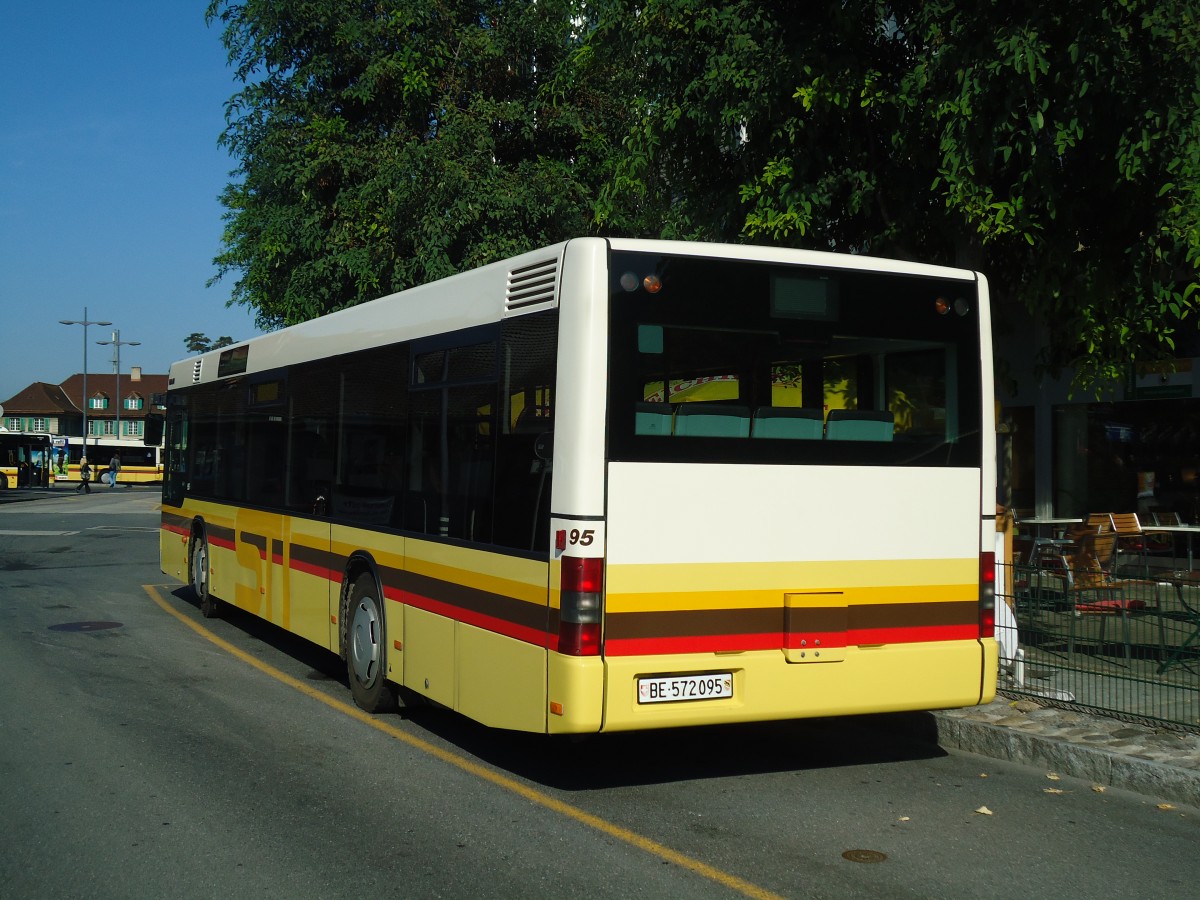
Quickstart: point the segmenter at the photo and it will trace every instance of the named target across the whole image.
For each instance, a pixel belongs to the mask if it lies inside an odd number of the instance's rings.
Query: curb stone
[[[1043,706],[1029,699],[1016,700],[999,696],[991,704],[960,710],[939,711],[932,714],[938,746],[1039,767],[1061,774],[1170,801],[1200,807],[1200,735],[1168,730]]]

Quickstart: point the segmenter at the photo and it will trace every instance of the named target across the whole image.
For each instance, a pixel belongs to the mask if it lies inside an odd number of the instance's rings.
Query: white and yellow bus
[[[344,656],[355,701],[369,712],[390,708],[398,691],[443,705],[490,726],[541,733],[582,733],[973,705],[994,697],[998,650],[993,635],[995,498],[993,398],[987,280],[975,272],[872,258],[746,246],[587,238],[573,240],[341,311],[172,365],[169,379],[161,544],[162,571],[192,584],[205,615],[227,602]]]
[[[50,485],[50,476],[47,468],[51,455],[51,435],[44,433],[0,431],[0,491],[20,487],[45,487]]]
[[[117,485],[160,484],[163,479],[162,449],[160,445],[148,444],[141,438],[88,437],[86,448],[86,457],[92,469],[93,484],[106,483],[109,463],[114,455],[120,460]],[[80,479],[80,463],[85,454],[82,437],[73,436],[57,439],[51,462],[51,472],[57,481],[78,483]]]

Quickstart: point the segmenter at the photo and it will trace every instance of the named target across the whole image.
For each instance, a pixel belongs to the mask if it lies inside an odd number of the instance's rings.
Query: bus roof
[[[752,245],[615,238],[576,238],[372,300],[227,347],[177,361],[170,366],[168,389],[177,389],[238,374],[252,374],[319,358],[357,351],[393,341],[410,340],[481,325],[556,305],[560,266],[568,246],[600,241],[613,250],[842,268],[969,281],[978,276],[967,270],[865,256]]]

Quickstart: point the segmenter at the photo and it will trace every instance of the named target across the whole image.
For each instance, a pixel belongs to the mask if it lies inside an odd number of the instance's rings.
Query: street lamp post
[[[87,306],[84,310],[84,316],[82,320],[60,320],[60,324],[71,325],[83,325],[83,402],[82,406],[83,420],[82,454],[81,459],[87,455],[88,420],[87,415],[88,398],[87,393],[87,373],[88,369],[87,356],[88,347],[87,336],[87,329],[89,325],[107,326],[113,324],[108,321],[90,321],[87,317]]]
[[[114,367],[116,374],[116,417],[115,424],[116,438],[120,441],[120,409],[121,405],[120,386],[120,346],[139,346],[141,341],[120,341],[120,331],[115,329],[112,333],[112,339],[108,341],[98,341],[97,345],[110,345],[114,347]]]

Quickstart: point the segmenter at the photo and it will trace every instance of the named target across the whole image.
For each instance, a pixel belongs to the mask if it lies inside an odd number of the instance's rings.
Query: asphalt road
[[[0,506],[0,897],[570,897],[997,897],[1194,896],[1200,877],[1200,810],[1159,807],[1158,801],[1033,769],[911,742],[864,719],[623,735],[573,742],[488,731],[449,713],[427,710],[371,718],[355,711],[337,659],[238,613],[219,620],[202,620],[187,591],[157,571],[157,494],[117,489]]]

